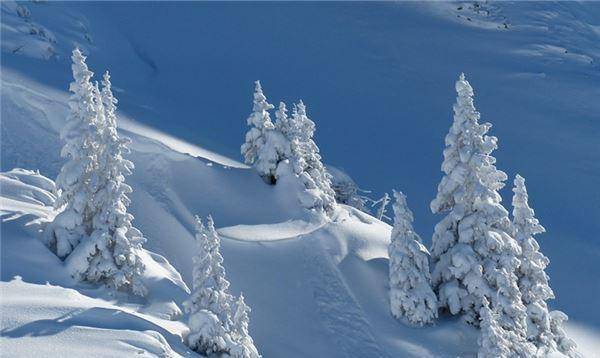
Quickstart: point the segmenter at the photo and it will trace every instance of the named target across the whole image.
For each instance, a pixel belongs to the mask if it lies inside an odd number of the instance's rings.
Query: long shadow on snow
[[[53,319],[45,319],[34,321],[12,329],[3,329],[0,333],[3,337],[13,338],[47,336],[54,335],[64,331],[72,327],[85,327],[99,329],[103,329],[137,331],[141,332],[148,331],[155,331],[164,337],[172,349],[184,356],[190,353],[185,347],[179,337],[172,334],[166,330],[159,326],[134,315],[120,310],[105,308],[96,307],[87,309],[76,309],[60,317]]]

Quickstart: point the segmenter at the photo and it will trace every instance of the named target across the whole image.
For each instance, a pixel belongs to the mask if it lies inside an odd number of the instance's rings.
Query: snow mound
[[[33,357],[48,356],[63,357],[72,356],[101,357],[117,356],[164,357],[192,356],[177,334],[168,330],[153,322],[146,317],[100,300],[87,297],[74,290],[52,285],[41,285],[24,282],[19,276],[9,282],[0,282],[2,294],[2,351],[8,356]]]
[[[289,239],[308,234],[316,230],[324,225],[324,223],[312,223],[301,220],[290,220],[280,223],[256,225],[237,225],[229,227],[225,227],[218,230],[219,234],[228,238],[232,239],[248,241],[273,241]]]
[[[55,198],[54,192],[55,188],[54,183],[37,172],[21,169],[14,169],[5,173],[0,173],[1,200],[0,204],[1,208],[0,214],[5,214],[9,212],[22,213],[34,211],[41,216],[48,217],[52,216],[52,208]]]

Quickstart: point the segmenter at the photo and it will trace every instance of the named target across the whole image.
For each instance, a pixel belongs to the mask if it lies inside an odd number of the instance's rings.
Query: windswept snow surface
[[[212,214],[223,238],[222,249],[232,293],[243,292],[251,309],[250,331],[263,357],[469,357],[475,355],[477,332],[454,320],[442,319],[433,327],[411,328],[393,319],[389,312],[386,251],[391,227],[350,207],[341,206],[330,223],[320,221],[300,209],[292,187],[268,185],[236,159],[251,106],[252,82],[260,78],[270,101],[304,99],[317,126],[317,139],[325,160],[347,171],[364,188],[380,193],[396,187],[412,198],[416,230],[427,240],[437,219],[427,211],[439,180],[443,138],[450,125],[454,80],[464,70],[476,91],[476,105],[499,138],[498,167],[512,175],[517,171],[527,178],[532,207],[549,232],[538,239],[551,263],[548,270],[557,299],[549,304],[571,316],[569,330],[587,357],[599,356],[600,346],[599,274],[600,194],[596,185],[600,176],[599,117],[600,5],[593,3],[464,3],[183,3],[1,2],[2,43],[0,177],[2,319],[0,349],[3,356],[110,356],[193,356],[181,342],[187,331],[180,309],[191,278],[194,216]],[[54,216],[52,183],[61,165],[58,131],[66,119],[70,64],[67,57],[75,44],[82,47],[96,76],[110,68],[119,104],[121,133],[133,137],[131,159],[137,167],[128,181],[133,187],[131,212],[148,241],[143,254],[151,294],[147,301],[112,294],[105,289],[73,282],[61,262],[38,240],[40,226]]]

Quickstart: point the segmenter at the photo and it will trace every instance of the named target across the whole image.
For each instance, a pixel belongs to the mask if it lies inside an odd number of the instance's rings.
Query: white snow
[[[273,241],[291,239],[308,234],[322,227],[325,223],[313,223],[301,220],[289,220],[284,222],[271,224],[247,225],[238,225],[220,228],[218,233],[228,238],[247,241]]]
[[[122,34],[111,27],[109,19],[95,19],[93,9],[82,3],[72,8],[58,3],[23,4],[34,11],[17,10],[18,3],[2,1],[2,57],[10,59],[1,67],[2,171],[0,178],[1,254],[1,342],[2,356],[123,356],[160,357],[197,356],[183,344],[188,331],[182,303],[188,298],[192,281],[192,258],[194,251],[194,215],[214,215],[222,239],[221,248],[232,294],[242,293],[251,310],[249,332],[263,357],[472,357],[476,356],[478,331],[446,316],[427,328],[410,327],[394,319],[389,311],[388,253],[391,226],[349,206],[338,205],[328,220],[309,214],[298,204],[298,187],[285,181],[269,187],[246,165],[227,157],[151,127],[150,119],[168,122],[172,119],[161,111],[149,112],[158,119],[120,112],[120,133],[132,137],[131,156],[137,168],[127,182],[133,187],[131,211],[135,216],[135,222],[148,240],[140,256],[146,268],[143,278],[149,292],[145,300],[73,280],[62,262],[40,242],[40,227],[57,213],[51,206],[55,197],[53,180],[62,164],[59,154],[62,143],[57,135],[66,120],[69,78],[59,77],[69,69],[60,59],[79,43],[94,56],[108,50],[105,45],[115,38],[115,46],[137,54],[150,69],[153,62],[131,41],[124,42]],[[533,22],[515,15],[509,7],[490,4],[485,13],[468,7],[466,16],[447,3],[404,5],[430,16],[430,26],[468,26],[490,31],[503,31],[504,22],[522,32],[532,31],[535,35],[509,54],[527,62],[542,57],[544,66],[521,66],[519,60],[505,63],[517,67],[511,74],[529,80],[546,78],[549,66],[579,66],[598,55],[590,28],[579,29],[581,40],[573,44],[558,25],[544,28],[549,20],[539,17]],[[600,332],[597,327],[584,325],[572,320],[565,327],[586,357],[598,356]],[[579,268],[580,252],[592,258],[596,247],[574,241],[572,251],[565,250],[563,257],[549,255],[551,260],[563,263],[556,269],[567,273]],[[584,284],[573,277],[558,294],[565,311],[576,306],[586,291],[567,290]],[[116,90],[116,97],[140,107],[150,105],[156,98]],[[202,112],[192,113],[194,126],[183,130],[211,132]],[[130,82],[132,89],[148,84],[134,74],[129,79],[115,76],[115,83]],[[428,196],[414,196],[414,205],[424,207],[436,188],[431,187]],[[556,253],[571,241],[549,236]],[[531,43],[540,32],[557,43]],[[577,149],[593,154],[593,146],[583,141]],[[543,136],[543,141],[560,141],[561,136]],[[581,158],[570,163],[579,170]],[[368,118],[370,127],[377,127],[373,118]],[[94,63],[98,74],[105,69]],[[106,28],[93,34],[92,28]],[[198,87],[198,97],[205,93]],[[430,80],[436,81],[435,70]]]

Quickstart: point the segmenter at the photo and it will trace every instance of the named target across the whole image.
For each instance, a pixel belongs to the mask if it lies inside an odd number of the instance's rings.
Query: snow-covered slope
[[[257,221],[265,224],[252,225],[248,224],[222,228],[223,248],[228,274],[235,292],[243,291],[253,309],[251,331],[264,357],[349,356],[450,356],[473,353],[475,332],[457,322],[441,322],[437,327],[424,330],[412,329],[399,324],[388,314],[386,281],[387,271],[386,249],[389,226],[349,207],[340,207],[333,222],[323,223],[301,217],[285,222],[278,222],[273,212],[258,213],[256,217],[223,206],[215,216],[225,222],[247,217],[249,223]],[[178,310],[187,290],[177,271],[189,282],[191,273],[192,236],[188,229],[192,212],[207,211],[209,202],[192,199],[185,204],[178,195],[198,187],[211,187],[211,175],[191,176],[179,184],[159,183],[163,192],[153,192],[149,182],[135,182],[136,223],[148,237],[147,251],[143,256],[150,293],[147,301],[124,296],[114,296],[111,292],[74,282],[68,275],[64,266],[39,240],[39,226],[52,217],[52,182],[33,172],[14,170],[2,175],[2,284],[2,346],[9,355],[29,356],[50,354],[63,356],[91,350],[98,356],[139,353],[144,355],[171,356],[190,354],[180,340],[186,331]],[[187,172],[215,171],[214,175],[223,179],[240,176],[252,184],[254,174],[247,169],[222,171],[198,159],[167,151],[162,154],[162,165],[176,174],[178,161],[186,162]],[[275,206],[278,197],[289,197],[288,192],[262,192],[262,201]],[[241,201],[233,190],[229,195],[229,202]],[[169,258],[169,262],[151,251],[159,252]],[[83,340],[83,334],[92,338]]]
[[[595,302],[600,295],[599,268],[600,246],[593,236],[600,227],[597,182],[599,174],[597,79],[599,24],[592,5],[587,13],[575,4],[488,5],[482,10],[450,4],[320,5],[240,5],[251,16],[275,21],[251,21],[230,5],[187,4],[165,10],[166,4],[122,4],[111,9],[99,3],[26,3],[2,2],[1,170],[6,171],[0,177],[2,319],[0,349],[9,356],[65,356],[93,352],[98,356],[193,356],[180,341],[187,329],[179,312],[191,280],[194,216],[212,214],[223,238],[225,265],[234,293],[243,292],[252,310],[250,332],[264,357],[440,357],[473,356],[478,333],[458,322],[442,319],[435,327],[416,329],[397,322],[388,314],[386,245],[391,227],[349,207],[340,207],[332,222],[322,222],[304,213],[295,200],[292,186],[266,186],[254,172],[228,155],[236,154],[249,106],[252,79],[266,79],[268,93],[305,98],[313,106],[325,159],[350,170],[354,177],[380,191],[398,185],[413,198],[418,230],[427,236],[435,219],[425,214],[439,177],[443,136],[450,123],[452,81],[461,69],[473,74],[482,112],[496,124],[494,134],[500,135],[500,168],[526,175],[535,207],[551,234],[541,239],[542,249],[551,259],[550,274],[558,299],[552,304],[572,316],[569,330],[588,357],[597,356],[600,318]],[[64,123],[69,75],[68,52],[78,43],[90,53],[89,64],[98,73],[110,67],[120,102],[120,131],[133,139],[131,159],[135,164],[131,213],[148,240],[144,257],[151,294],[147,302],[73,282],[60,262],[37,238],[40,224],[52,218],[52,181],[61,165],[58,131]],[[263,35],[273,26],[296,48],[280,43],[279,37],[268,37],[253,49],[243,38],[230,42],[247,27]],[[289,75],[327,67],[330,81],[317,81],[317,72],[290,83]],[[316,25],[302,30],[286,26],[310,15]],[[355,40],[371,50],[339,59],[338,55],[351,52]],[[319,38],[331,18],[343,25]],[[266,67],[262,55],[264,49],[274,65]],[[389,125],[392,113],[404,129]],[[9,171],[15,167],[40,171],[44,176],[23,170]],[[379,138],[362,142],[357,133]],[[343,125],[346,141],[339,140],[339,127]],[[418,51],[425,38],[427,51]],[[171,44],[186,43],[188,50]],[[218,28],[224,40],[211,31]]]
[[[144,262],[148,268],[146,274],[151,293],[147,303],[131,297],[113,297],[110,292],[76,283],[68,275],[63,265],[39,240],[39,225],[52,218],[53,182],[34,172],[16,169],[1,175],[2,246],[3,348],[12,354],[28,355],[18,347],[30,346],[32,354],[74,354],[92,348],[99,357],[138,352],[145,355],[170,356],[190,354],[180,340],[186,331],[178,310],[186,296],[187,286],[181,281],[190,282],[191,270],[193,215],[212,213],[221,227],[226,268],[234,292],[243,292],[252,308],[251,332],[264,357],[291,357],[324,356],[336,357],[393,356],[437,357],[468,356],[474,354],[477,333],[459,322],[442,320],[435,327],[423,329],[411,328],[395,321],[388,312],[386,252],[390,226],[350,207],[341,206],[332,222],[322,222],[302,212],[285,185],[267,186],[252,170],[225,166],[208,158],[196,157],[176,151],[161,143],[138,133],[134,135],[132,158],[138,167],[131,181],[134,187],[132,212],[136,215],[135,223],[148,237]],[[31,83],[30,101],[43,104],[44,95]],[[21,119],[36,122],[52,116],[39,115]],[[77,344],[83,334],[92,336],[83,345]],[[17,104],[5,101],[6,109]],[[581,336],[595,334],[584,330]],[[44,135],[28,129],[32,135]],[[56,136],[50,129],[45,135]]]

